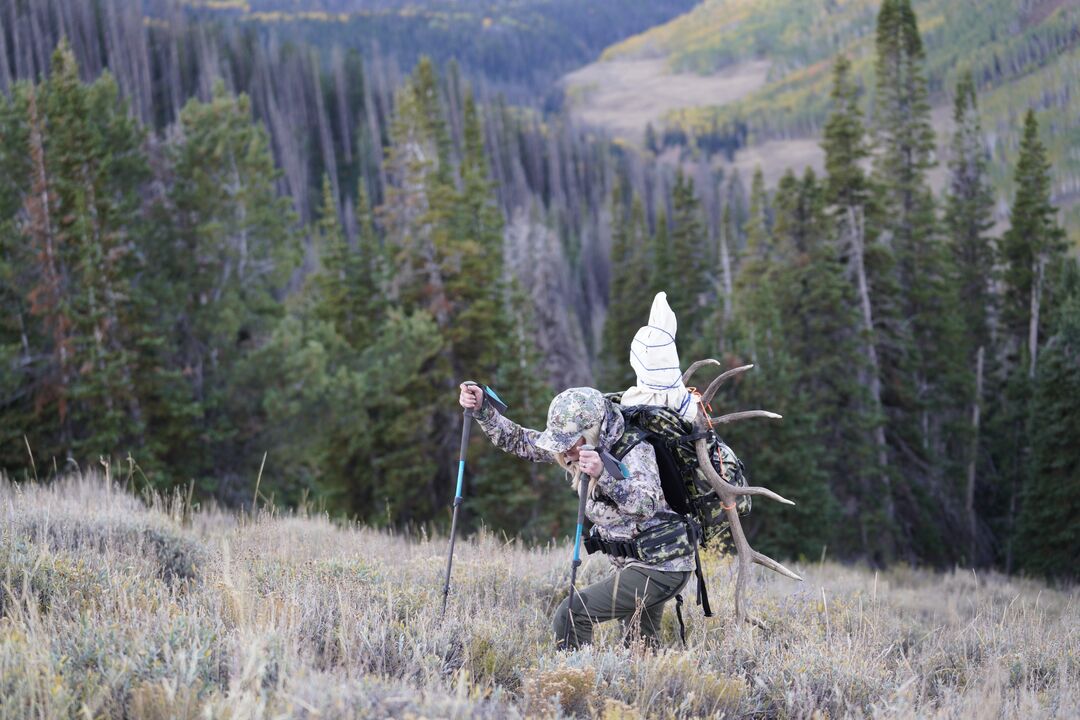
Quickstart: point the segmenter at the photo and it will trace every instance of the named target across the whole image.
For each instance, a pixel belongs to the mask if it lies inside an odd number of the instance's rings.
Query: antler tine
[[[702,395],[701,402],[703,406],[709,404],[719,387],[729,378],[747,371],[753,368],[754,364],[749,364],[727,370],[715,379],[713,381]]]
[[[794,502],[765,487],[755,486],[740,487],[729,484],[717,473],[710,462],[703,463],[703,456],[699,453],[699,464],[714,486],[719,487],[718,492],[722,491],[735,497],[740,496],[763,496],[786,505],[795,505]],[[704,447],[705,439],[698,440]],[[707,454],[704,458],[707,460]]]
[[[774,419],[782,419],[782,415],[770,411],[758,410],[752,410],[726,414],[718,417],[710,418],[714,424],[724,424],[738,421],[746,419],[760,417]]]
[[[778,562],[752,549],[749,544],[742,529],[735,502],[738,495],[762,495],[789,504],[795,504],[768,490],[760,487],[748,488],[737,488],[723,480],[713,467],[709,457],[705,438],[700,438],[694,442],[699,465],[720,497],[729,523],[731,534],[738,555],[739,567],[734,596],[736,617],[741,623],[748,617],[742,606],[742,595],[753,563],[759,564],[792,579],[802,581],[801,577]]]
[[[709,358],[697,361],[691,364],[687,370],[683,375],[681,379],[682,383],[686,385],[695,372],[705,365],[714,365],[719,366],[722,364],[717,360]]]

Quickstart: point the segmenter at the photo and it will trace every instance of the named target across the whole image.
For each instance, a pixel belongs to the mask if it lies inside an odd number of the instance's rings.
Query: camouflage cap
[[[566,452],[586,430],[601,423],[606,411],[605,404],[606,400],[598,390],[586,387],[579,387],[565,390],[554,398],[549,405],[546,430],[537,438],[536,444],[539,448],[554,453]]]

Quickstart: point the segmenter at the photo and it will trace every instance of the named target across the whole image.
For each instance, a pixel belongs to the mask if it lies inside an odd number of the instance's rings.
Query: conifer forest
[[[751,420],[722,429],[753,481],[796,501],[794,508],[758,503],[745,523],[754,547],[775,557],[948,568],[959,566],[1075,580],[1080,541],[1080,304],[1076,99],[1080,91],[1080,9],[1056,0],[993,3],[979,20],[1005,48],[995,75],[990,42],[944,69],[938,0],[829,1],[805,5],[861,9],[858,33],[814,36],[814,55],[778,54],[771,73],[820,73],[821,90],[766,95],[742,115],[729,108],[703,122],[651,123],[641,137],[619,138],[580,119],[561,76],[600,58],[606,49],[701,7],[751,13],[742,0],[477,0],[247,0],[0,0],[0,472],[19,482],[97,470],[137,490],[176,491],[207,506],[310,505],[369,526],[440,534],[448,530],[462,417],[457,385],[468,378],[497,388],[515,421],[542,430],[551,396],[568,387],[589,385],[611,393],[635,384],[627,353],[657,291],[666,291],[677,318],[682,364],[714,356],[724,368],[755,364],[713,402],[728,409],[773,409],[783,421]],[[561,472],[501,454],[474,430],[461,527],[547,543],[572,529],[576,502]],[[822,159],[817,167],[794,163],[775,179],[714,161],[801,131],[813,139]],[[1001,82],[1024,82],[1065,56],[1056,83],[1009,106],[1000,104]],[[762,21],[744,20],[762,52],[776,2],[761,2]],[[696,70],[724,66],[716,54],[682,59]]]

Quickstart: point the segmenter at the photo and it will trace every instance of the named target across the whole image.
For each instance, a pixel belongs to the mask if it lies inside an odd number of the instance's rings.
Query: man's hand
[[[594,478],[599,478],[604,471],[604,467],[602,461],[598,452],[585,446],[579,451],[578,464],[582,472]]]
[[[462,383],[460,387],[459,403],[464,409],[478,411],[483,403],[484,395],[484,391],[482,387],[478,385],[470,385]]]

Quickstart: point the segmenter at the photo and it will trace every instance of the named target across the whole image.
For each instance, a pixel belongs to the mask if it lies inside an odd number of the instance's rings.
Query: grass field
[[[807,580],[801,584],[761,573],[751,585],[748,599],[769,628],[736,625],[727,612],[735,567],[728,558],[706,558],[716,617],[708,621],[690,604],[688,649],[679,645],[671,611],[665,619],[667,649],[653,654],[634,644],[625,648],[614,624],[605,625],[594,648],[565,655],[553,650],[548,616],[567,591],[568,542],[530,548],[486,534],[458,544],[449,612],[442,623],[438,617],[446,538],[408,537],[333,523],[313,512],[261,512],[254,517],[188,508],[180,497],[139,499],[93,476],[75,477],[47,486],[0,481],[0,717],[265,718],[294,717],[528,717],[673,718],[694,717],[1071,718],[1080,714],[1080,591],[962,569],[942,574],[900,567],[881,573],[829,563],[791,563]],[[579,576],[588,583],[607,572],[605,560],[592,558]]]

